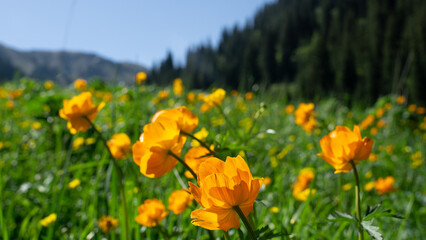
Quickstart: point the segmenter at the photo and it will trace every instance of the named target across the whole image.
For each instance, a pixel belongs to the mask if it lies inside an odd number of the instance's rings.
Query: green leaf
[[[255,203],[262,205],[264,207],[269,207],[261,200],[257,199],[256,198]]]
[[[376,240],[381,240],[383,239],[382,235],[379,231],[379,227],[372,225],[373,221],[373,220],[369,221],[362,221],[361,224],[363,227],[372,238]]]
[[[346,213],[338,212],[340,211],[334,211],[336,212],[332,213],[328,216],[328,220],[331,221],[342,221],[355,222],[357,221],[356,217],[350,214]]]
[[[368,216],[373,214],[380,208],[382,203],[380,203],[374,206],[367,206],[366,213],[365,212],[365,217],[369,217]]]

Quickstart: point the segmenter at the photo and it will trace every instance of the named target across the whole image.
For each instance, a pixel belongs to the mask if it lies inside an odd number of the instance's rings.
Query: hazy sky
[[[183,62],[187,49],[200,43],[209,41],[216,46],[223,28],[229,28],[238,23],[241,27],[253,16],[255,12],[267,2],[272,2],[273,0],[148,0],[47,0],[0,0],[0,43],[13,47],[19,50],[62,50],[91,52],[116,61],[128,61],[138,63],[150,67],[155,62],[157,63],[165,57],[167,51],[170,50],[178,61]]]

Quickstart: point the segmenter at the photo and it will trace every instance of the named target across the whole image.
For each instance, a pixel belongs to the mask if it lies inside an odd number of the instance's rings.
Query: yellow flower
[[[204,93],[201,93],[197,94],[197,100],[201,102],[203,102],[205,97],[205,94]]]
[[[384,105],[384,109],[386,110],[390,110],[392,106],[392,104],[391,103],[387,103]]]
[[[378,129],[374,127],[370,129],[370,134],[373,136],[377,135],[378,131]]]
[[[209,133],[206,129],[207,128],[202,128],[201,130],[195,133],[194,132],[194,136],[198,139],[202,141],[205,141]],[[191,146],[194,147],[200,146],[199,142],[195,140],[192,140],[191,142]]]
[[[124,133],[117,133],[119,134],[114,134],[110,140],[107,143],[111,153],[115,159],[121,160],[125,159],[128,154],[130,154],[131,150],[131,141],[129,137]]]
[[[210,156],[208,156],[210,153],[207,149],[201,146],[200,146],[189,149],[185,156],[184,160],[187,165],[198,175],[198,169],[201,163],[210,158]],[[193,178],[192,174],[188,171],[184,173],[187,178]]]
[[[144,72],[138,72],[135,77],[137,84],[140,84],[146,81],[147,79],[147,74]]]
[[[80,137],[76,138],[73,142],[73,150],[77,150],[78,149],[82,146],[83,146],[85,142],[84,138]]]
[[[267,186],[271,184],[272,183],[272,179],[270,177],[267,177],[263,178],[263,179],[261,183],[262,185]]]
[[[208,111],[212,108],[216,106],[220,106],[226,95],[226,91],[224,89],[218,88],[212,93],[207,96],[203,98],[204,103],[201,107],[201,111],[203,112],[207,112]]]
[[[47,90],[49,90],[53,88],[54,84],[52,81],[49,80],[44,83],[44,88]]]
[[[245,95],[245,99],[248,100],[252,100],[254,96],[254,93],[252,92],[247,92]]]
[[[169,202],[168,209],[174,212],[174,214],[180,214],[184,212],[189,205],[191,205],[193,198],[191,194],[185,190],[181,189],[183,190],[179,190],[173,191],[169,198]]]
[[[172,120],[176,122],[179,129],[185,132],[189,133],[193,131],[197,126],[199,120],[197,116],[184,106],[180,107],[166,110],[161,110],[155,113],[151,120],[152,122],[161,121],[161,119],[168,119]]]
[[[395,180],[394,179],[392,176],[389,176],[384,179],[383,178],[379,178],[375,183],[375,187],[378,192],[379,196],[380,195],[396,190],[395,186],[394,188],[393,185]]]
[[[74,85],[75,89],[80,90],[78,91],[83,91],[87,89],[87,81],[83,79],[79,78],[74,81]]]
[[[384,114],[384,109],[380,108],[376,110],[376,116],[378,117],[382,117]]]
[[[306,201],[309,196],[310,195],[314,195],[316,191],[315,189],[309,190],[309,186],[311,182],[314,178],[314,170],[311,168],[303,168],[299,173],[296,183],[292,186],[293,190],[293,197],[300,201]]]
[[[17,90],[13,90],[9,92],[9,94],[12,99],[16,99],[20,97],[23,93],[24,92],[20,89],[15,89]]]
[[[70,183],[69,181],[68,187],[72,189],[73,189],[79,186],[81,183],[79,179],[76,179],[72,180]]]
[[[373,174],[372,171],[368,171],[365,175],[365,176],[367,179],[371,178]]]
[[[405,103],[406,100],[404,96],[398,96],[397,101],[396,99],[397,104],[401,104]]]
[[[311,133],[314,128],[315,128],[316,124],[316,122],[314,118],[315,114],[314,111],[314,107],[315,107],[313,103],[305,104],[307,103],[300,103],[298,107],[294,114],[295,114],[296,120],[296,124],[302,126],[304,130],[308,133]]]
[[[380,119],[377,123],[378,124],[376,124],[378,128],[382,128],[382,127],[386,126],[386,122],[384,120]]]
[[[144,126],[144,133],[140,136],[140,140],[134,144],[132,148],[133,152],[133,159],[136,164],[140,166],[140,172],[144,175],[150,178],[158,178],[171,171],[177,163],[177,161],[174,157],[170,155],[170,152],[178,156],[180,156],[182,148],[187,138],[180,136],[180,130],[177,125],[176,121],[165,118],[161,118],[161,119]]]
[[[349,172],[352,168],[350,161],[354,161],[356,165],[359,161],[368,159],[372,149],[373,141],[367,137],[361,139],[359,127],[355,124],[353,131],[346,127],[339,126],[328,135],[323,137],[320,142],[322,153],[317,155],[326,161],[336,169],[335,173],[345,172]]]
[[[12,101],[7,101],[6,104],[6,108],[11,109],[15,108],[14,107],[14,102]]]
[[[168,96],[169,95],[167,91],[163,90],[161,90],[158,94],[158,98],[161,100],[166,99]]]
[[[342,186],[342,190],[347,191],[348,191],[352,188],[352,184],[350,183],[348,183]]]
[[[92,137],[89,138],[88,137],[85,141],[86,146],[87,145],[91,145],[95,143],[96,141],[96,139]]]
[[[57,217],[58,216],[54,213],[53,213],[49,215],[41,220],[40,219],[40,223],[43,227],[47,227],[51,225],[56,221]]]
[[[253,179],[252,175],[248,166],[244,160],[239,155],[235,158],[227,157],[226,163],[216,158],[211,158],[201,163],[199,168],[198,183],[199,187],[189,182],[191,192],[194,198],[203,208],[195,210],[191,213],[192,224],[198,226],[211,230],[222,230],[227,231],[231,228],[239,228],[240,224],[238,214],[234,209],[237,205],[246,217],[253,209],[253,204],[259,192],[261,183],[261,179]]]
[[[375,186],[375,182],[373,181],[368,182],[367,184],[365,184],[364,189],[365,191],[369,191],[368,192],[373,190]]]
[[[174,80],[173,85],[173,91],[175,95],[180,96],[183,94],[184,88],[182,83],[182,79],[178,78]]]
[[[371,153],[368,159],[370,162],[373,162],[377,160],[378,158],[377,154]]]
[[[408,111],[412,112],[416,111],[417,106],[414,104],[410,104],[408,107]]]
[[[87,118],[92,121],[96,118],[98,112],[104,107],[105,103],[103,102],[97,106],[94,105],[92,101],[92,94],[89,92],[84,92],[79,95],[74,97],[70,100],[63,100],[63,108],[59,112],[60,117],[64,119],[68,120],[67,127],[73,135],[79,131],[86,131],[90,127],[90,123],[85,119]]]
[[[149,227],[153,227],[158,225],[168,214],[169,213],[165,211],[165,207],[163,203],[159,200],[154,198],[155,199],[149,199],[145,200],[143,204],[138,207],[138,212],[139,214],[135,219],[138,224]]]
[[[288,115],[289,114],[293,113],[294,109],[295,109],[294,105],[290,104],[286,106],[285,111]]]
[[[38,130],[41,129],[42,126],[40,122],[34,122],[31,126],[34,130]]]
[[[365,129],[373,123],[375,119],[374,115],[371,114],[369,115],[361,122],[360,127],[361,131],[363,129]]]
[[[192,92],[190,92],[188,93],[186,98],[189,103],[193,103],[195,100],[195,94]]]
[[[279,208],[275,206],[270,208],[270,212],[275,214],[279,212]]]
[[[113,218],[113,217],[108,216],[104,216],[99,219],[98,220],[98,225],[101,230],[105,233],[109,233],[112,230],[118,227],[118,219]]]

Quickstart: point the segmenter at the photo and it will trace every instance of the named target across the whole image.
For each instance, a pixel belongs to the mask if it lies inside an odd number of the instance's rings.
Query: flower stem
[[[168,154],[172,156],[176,159],[182,164],[183,164],[186,169],[193,175],[194,179],[197,179],[197,176],[193,170],[178,156],[171,151],[168,151]]]
[[[216,105],[216,106],[219,110],[221,114],[224,118],[227,123],[231,128],[232,131],[230,132],[234,132],[239,139],[241,140],[241,137],[238,131],[238,128],[235,126],[234,126],[233,122],[231,122],[227,115],[225,113],[223,109],[220,105]]]
[[[356,183],[355,188],[355,197],[356,211],[356,215],[358,223],[357,222],[359,234],[358,237],[359,240],[363,240],[364,239],[363,234],[363,228],[361,224],[362,221],[361,216],[360,196],[360,187],[358,175],[355,163],[354,163],[352,159],[350,162],[354,171],[355,183]]]
[[[129,228],[128,217],[127,204],[123,182],[124,179],[123,174],[120,168],[112,154],[107,144],[107,141],[89,118],[85,117],[85,118],[90,124],[94,130],[98,135],[101,139],[109,154],[115,170],[117,177],[120,190],[120,195],[121,195],[124,214],[125,222],[125,240],[129,240]]]
[[[202,146],[207,149],[210,153],[211,154],[216,157],[218,157],[216,153],[216,152],[209,148],[209,146],[204,142],[199,139],[193,135],[187,132],[181,130],[180,133],[186,136],[190,137],[195,140]]]
[[[238,205],[232,207],[237,213],[243,222],[249,234],[251,239],[253,240],[257,239],[256,235],[253,230],[248,220]]]

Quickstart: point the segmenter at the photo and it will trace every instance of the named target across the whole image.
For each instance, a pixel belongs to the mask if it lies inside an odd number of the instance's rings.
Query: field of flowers
[[[26,78],[5,83],[0,86],[0,239],[290,239],[423,239],[426,233],[423,223],[426,219],[426,168],[424,163],[426,131],[425,108],[410,103],[402,96],[385,96],[369,107],[354,106],[350,108],[331,98],[313,103],[291,102],[279,95],[213,89],[208,92],[185,89],[178,78],[171,87],[163,88],[144,84],[146,75],[139,72],[135,86],[114,86],[77,79],[73,86],[63,87],[50,82],[39,82]]]

